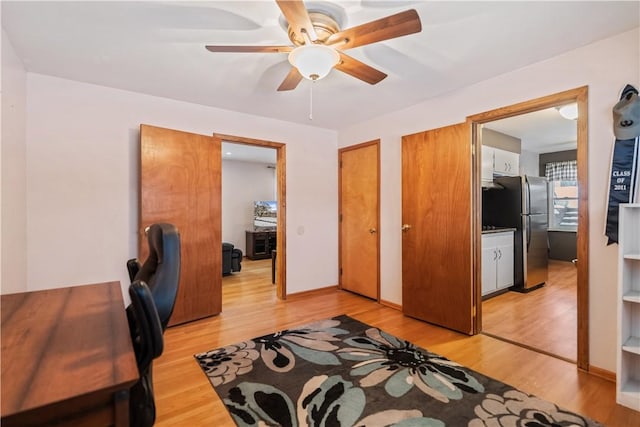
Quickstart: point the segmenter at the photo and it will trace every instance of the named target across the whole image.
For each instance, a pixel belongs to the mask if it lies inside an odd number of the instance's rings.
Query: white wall
[[[526,150],[522,150],[520,155],[519,164],[519,174],[521,175],[540,176],[539,165],[539,154]]]
[[[27,282],[29,290],[118,279],[125,287],[128,280],[124,262],[137,254],[139,128],[141,123],[209,135],[214,132],[286,143],[287,184],[287,286],[290,293],[334,285],[337,281],[337,136],[335,132],[317,128],[66,80],[48,76],[27,73],[27,252],[29,261]]]
[[[10,293],[27,291],[26,201],[26,152],[25,148],[26,118],[25,114],[26,102],[26,72],[22,63],[16,55],[12,45],[2,30],[2,67],[1,90],[2,103],[1,190],[1,257],[1,293]]]
[[[396,303],[401,304],[401,136],[464,121],[467,116],[585,85],[589,85],[589,252],[590,306],[589,310],[590,364],[607,370],[615,371],[617,245],[607,246],[603,235],[610,153],[614,139],[611,120],[611,110],[623,86],[628,82],[638,86],[640,78],[640,31],[637,29],[494,78],[405,109],[341,130],[338,145],[342,147],[381,137],[381,205],[386,207],[381,213],[381,298]]]
[[[222,241],[232,243],[246,255],[246,244],[245,231],[253,228],[253,202],[259,200],[277,200],[274,183],[276,180],[274,168],[262,163],[228,160],[222,160]]]

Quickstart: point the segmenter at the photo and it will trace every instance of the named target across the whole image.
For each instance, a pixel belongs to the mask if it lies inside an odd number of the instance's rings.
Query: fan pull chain
[[[315,79],[311,81],[310,90],[310,94],[309,119],[311,122],[313,119],[313,87],[315,83]]]

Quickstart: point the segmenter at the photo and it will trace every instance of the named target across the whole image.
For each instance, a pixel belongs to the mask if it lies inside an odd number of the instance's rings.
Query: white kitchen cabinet
[[[617,316],[618,325],[617,362],[616,401],[620,404],[640,412],[640,204],[620,204],[619,221],[619,246]]]
[[[494,148],[482,144],[481,157],[481,169],[482,173],[481,176],[481,180],[485,182],[491,182],[493,179],[494,157]]]
[[[519,154],[489,146],[482,145],[481,156],[481,180],[484,182],[493,182],[494,175],[501,176],[515,176],[519,175]]]
[[[494,151],[494,174],[498,175],[511,176],[515,176],[519,175],[519,154],[517,153],[495,148]]]
[[[514,278],[514,254],[513,231],[507,231],[505,232],[486,233],[482,235],[482,296],[513,286]]]
[[[482,253],[481,257],[482,279],[481,283],[482,295],[488,294],[496,290],[497,264],[497,254],[496,247],[490,244],[492,242],[488,235],[482,235]]]

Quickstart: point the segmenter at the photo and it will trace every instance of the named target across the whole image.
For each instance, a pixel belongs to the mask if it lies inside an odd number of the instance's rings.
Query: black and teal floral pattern
[[[204,353],[194,355],[205,372],[214,387],[226,383],[233,381],[237,378],[237,375],[241,375],[251,371],[253,367],[253,361],[259,358],[259,353],[255,349],[255,345],[252,341],[248,341],[214,350]]]
[[[334,376],[319,375],[310,379],[304,385],[301,393],[295,401],[275,386],[258,383],[244,382],[231,389],[227,398],[223,400],[236,424],[243,426],[273,425],[278,426],[359,426],[366,427],[395,425],[400,426],[444,427],[444,423],[439,420],[423,417],[419,410],[389,410],[373,413],[364,418],[360,418],[366,407],[366,396],[362,389],[353,386],[353,382],[347,381],[338,375]]]
[[[563,426],[593,427],[599,424],[473,371],[443,357],[346,316],[332,318],[263,336],[241,343],[195,355],[196,359],[226,406],[237,426],[332,427],[371,427],[518,426],[528,427]]]
[[[335,328],[341,323],[337,320],[329,319],[305,325],[298,328],[286,330],[253,339],[254,343],[261,348],[260,353],[263,361],[270,369],[276,372],[287,372],[295,367],[296,356],[309,362],[321,365],[340,365],[339,360],[333,352],[339,348],[335,343],[342,340],[335,336],[347,334],[346,330]]]
[[[552,403],[527,394],[517,390],[510,390],[502,395],[487,394],[483,402],[475,407],[474,411],[477,417],[469,423],[469,427],[494,427],[502,426],[507,427],[514,426],[537,427],[583,427],[592,425],[591,421],[577,414],[561,409]]]
[[[357,337],[346,339],[345,343],[351,347],[338,350],[338,354],[345,359],[360,362],[353,365],[350,374],[356,377],[363,377],[359,382],[361,386],[366,387],[376,386],[384,382],[384,388],[391,397],[402,397],[414,387],[435,399],[445,403],[451,399],[458,400],[463,398],[463,392],[476,393],[484,391],[484,387],[466,370],[458,364],[438,355],[421,349],[406,341],[397,338],[375,328],[366,329],[365,337]]]

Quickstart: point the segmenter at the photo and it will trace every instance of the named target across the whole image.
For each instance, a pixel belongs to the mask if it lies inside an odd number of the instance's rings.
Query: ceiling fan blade
[[[277,90],[280,91],[287,91],[295,89],[300,82],[304,78],[295,67],[291,67],[291,68],[288,74]]]
[[[236,52],[259,53],[287,53],[293,50],[294,46],[239,46],[241,45],[219,46],[208,45],[204,47],[211,52]]]
[[[304,29],[310,40],[315,41],[317,40],[317,36],[307,10],[302,0],[276,0],[277,3],[288,23],[301,43],[305,41],[302,35]]]
[[[415,10],[411,9],[403,12],[340,31],[332,35],[326,40],[325,44],[332,45],[339,50],[344,50],[419,32],[422,28],[420,18]]]
[[[334,67],[343,72],[359,79],[373,85],[387,77],[387,74],[384,73],[341,52],[339,52],[340,56],[340,62]]]

